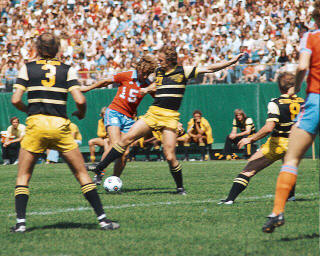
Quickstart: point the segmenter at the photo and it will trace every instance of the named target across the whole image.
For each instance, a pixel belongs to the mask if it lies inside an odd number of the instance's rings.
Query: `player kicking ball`
[[[153,74],[157,66],[156,59],[150,55],[144,55],[135,65],[135,69],[118,73],[90,86],[80,88],[82,92],[87,92],[96,88],[106,87],[110,84],[116,83],[120,84],[116,95],[111,103],[107,108],[104,118],[104,124],[108,132],[109,138],[109,143],[113,145],[119,142],[122,136],[127,133],[135,122],[134,118],[138,107],[143,97],[149,92],[145,89],[153,82],[148,79],[151,74]],[[127,156],[130,150],[126,150],[124,154],[115,163],[113,176],[121,177],[120,176],[125,168]],[[100,171],[94,178],[96,184],[100,186],[103,175]],[[102,159],[107,155],[111,148],[111,147],[103,152]],[[97,169],[92,164],[86,167],[91,171]]]
[[[225,200],[221,200],[218,204],[232,205],[241,192],[242,192],[246,189],[249,183],[250,179],[260,171],[267,167],[276,161],[283,158],[288,146],[288,139],[293,122],[294,119],[300,110],[300,106],[304,101],[303,99],[295,95],[295,76],[287,72],[279,74],[278,84],[281,95],[279,98],[273,99],[268,103],[268,117],[264,126],[256,133],[251,137],[241,139],[238,144],[239,148],[259,140],[265,137],[271,132],[271,136],[267,141],[255,154],[250,157],[247,164],[239,175],[234,179],[233,184],[228,196]],[[291,196],[294,197],[294,188]]]
[[[177,186],[177,194],[184,195],[186,194],[183,184],[182,171],[182,166],[176,158],[175,152],[177,136],[176,131],[178,126],[180,113],[178,111],[180,107],[184,94],[188,80],[195,77],[200,73],[212,73],[227,67],[237,62],[243,54],[238,55],[231,60],[218,63],[205,67],[184,66],[178,65],[177,53],[175,47],[165,46],[159,52],[158,59],[160,67],[156,69],[156,82],[147,88],[148,91],[155,91],[155,99],[153,104],[149,108],[146,114],[139,119],[130,129],[127,133],[123,135],[118,143],[114,144],[107,156],[96,167],[95,172],[98,174],[112,162],[118,158],[122,157],[128,146],[136,140],[150,133],[154,130],[159,130],[162,134],[163,151],[169,166],[171,174]]]
[[[312,13],[312,17],[319,29],[312,32],[307,32],[303,37],[300,44],[300,54],[296,77],[296,81],[295,88],[296,92],[300,91],[301,85],[308,70],[309,72],[307,82],[307,96],[306,101],[300,113],[297,118],[297,122],[292,128],[289,140],[288,150],[284,158],[284,162],[281,168],[277,181],[273,212],[268,216],[268,220],[262,228],[262,231],[266,233],[272,233],[276,227],[282,226],[285,222],[284,215],[285,204],[291,189],[296,182],[297,178],[299,164],[303,156],[310,146],[319,132],[320,114],[320,47],[319,48],[320,40],[320,1],[316,0],[314,3],[314,9]]]

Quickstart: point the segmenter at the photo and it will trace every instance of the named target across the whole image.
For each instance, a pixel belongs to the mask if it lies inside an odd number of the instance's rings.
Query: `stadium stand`
[[[285,0],[281,1],[223,0],[213,1],[208,0],[196,1],[108,1],[96,0],[92,1],[82,0],[77,1],[37,0],[14,0],[0,2],[0,74],[1,78],[0,87],[4,90],[11,90],[5,85],[10,84],[8,72],[9,61],[14,62],[14,69],[18,70],[25,61],[35,58],[35,52],[32,47],[35,37],[43,32],[52,32],[61,38],[61,52],[60,57],[63,62],[76,64],[77,69],[88,74],[81,74],[85,84],[117,71],[130,68],[132,62],[144,52],[156,53],[163,44],[169,42],[177,47],[180,62],[185,65],[197,65],[203,63],[208,63],[230,58],[241,50],[247,53],[239,66],[217,73],[211,78],[205,78],[205,83],[229,83],[251,81],[257,82],[274,81],[277,76],[277,70],[281,67],[288,69],[294,68],[298,57],[298,42],[301,34],[314,27],[314,23],[306,14],[312,11],[312,1]],[[201,83],[203,78],[201,77],[192,83]],[[252,67],[247,68],[249,62]]]

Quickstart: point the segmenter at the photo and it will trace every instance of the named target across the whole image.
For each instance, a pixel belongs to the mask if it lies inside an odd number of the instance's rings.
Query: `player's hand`
[[[139,94],[143,96],[144,95],[145,95],[149,92],[147,88],[140,88],[139,93]]]
[[[232,59],[233,64],[234,63],[238,62],[240,58],[245,54],[243,53],[241,53],[239,54]]]
[[[80,111],[76,111],[72,113],[72,116],[76,116],[79,120],[83,119],[85,117],[85,113],[79,112]]]
[[[237,145],[240,150],[243,146],[244,146],[251,143],[251,138],[245,138],[241,139]]]

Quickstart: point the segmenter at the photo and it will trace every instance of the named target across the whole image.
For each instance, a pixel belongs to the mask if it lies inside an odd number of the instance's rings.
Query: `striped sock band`
[[[122,154],[125,152],[125,148],[124,148],[118,144],[115,144],[113,147],[115,150]]]
[[[29,197],[30,192],[29,194],[29,190],[28,186],[17,185],[15,188],[15,190],[14,195],[16,196],[21,194],[28,195]]]
[[[85,194],[90,191],[96,189],[96,185],[94,183],[91,183],[81,186],[81,190],[83,194]]]
[[[182,167],[180,163],[175,167],[170,169],[172,173],[173,172],[178,172],[182,170]]]
[[[291,173],[292,174],[297,175],[298,173],[298,168],[294,166],[287,165],[283,165],[281,168],[280,173],[283,172]]]

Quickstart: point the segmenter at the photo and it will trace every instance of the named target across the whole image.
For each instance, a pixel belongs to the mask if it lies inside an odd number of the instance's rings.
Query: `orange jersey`
[[[319,29],[312,32],[309,32],[305,33],[301,41],[300,46],[300,51],[306,51],[310,53],[311,54],[310,67],[308,76],[307,81],[307,93],[313,93],[320,94],[320,46],[319,48],[320,42],[320,29]]]
[[[138,106],[144,96],[140,95],[139,91],[140,89],[148,86],[151,82],[147,79],[142,83],[138,81],[137,76],[137,70],[128,71],[117,73],[114,77],[114,82],[120,84],[117,93],[112,102],[108,107],[113,110],[117,111],[131,118],[135,115]]]

